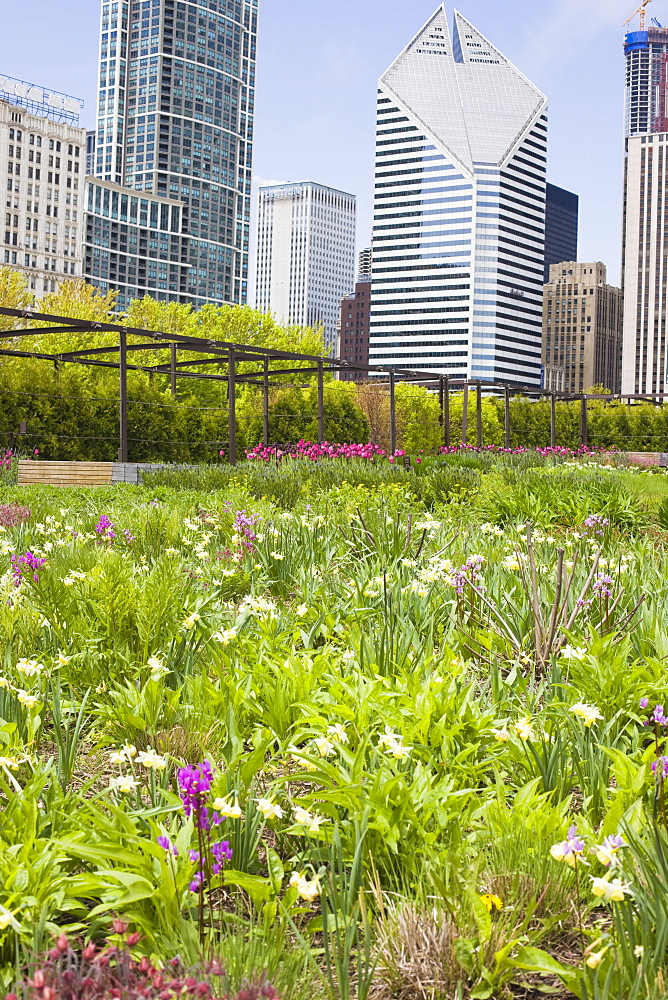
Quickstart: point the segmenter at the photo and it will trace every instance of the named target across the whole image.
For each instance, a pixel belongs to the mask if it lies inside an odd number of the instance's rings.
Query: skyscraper
[[[551,266],[549,282],[545,286],[544,313],[543,359],[547,374],[551,370],[560,369],[563,374],[559,390],[574,393],[585,393],[594,386],[602,385],[612,393],[620,392],[621,327],[622,309],[621,289],[607,284],[607,267],[602,263],[581,263],[565,261]],[[546,388],[554,387],[546,383]]]
[[[0,75],[0,176],[4,177],[5,210],[0,263],[25,273],[30,290],[39,298],[45,293],[55,291],[59,283],[82,275],[81,246],[85,166],[86,131],[79,127],[80,100]]]
[[[182,203],[187,216],[190,242],[187,294],[197,306],[209,301],[243,303],[247,297],[256,45],[258,0],[117,0],[102,0],[99,92],[95,171],[97,178]]]
[[[355,245],[356,199],[353,195],[310,182],[261,187],[259,194],[256,284],[256,308],[264,312],[273,312],[279,321],[306,326],[323,327],[326,349],[334,352],[342,298],[355,286]]]
[[[443,4],[380,80],[378,98],[370,363],[532,386],[540,384],[547,150],[547,99],[456,10],[451,37]]]
[[[577,195],[548,183],[546,202],[545,259],[544,283],[550,282],[550,269],[552,265],[568,261],[576,261],[578,256],[579,199]]]
[[[668,184],[668,29],[652,27],[648,30],[628,33],[625,40],[627,104],[622,276],[624,310],[622,377],[622,393],[629,394],[661,392],[668,390],[667,323],[666,285],[668,280],[668,207],[666,203]]]

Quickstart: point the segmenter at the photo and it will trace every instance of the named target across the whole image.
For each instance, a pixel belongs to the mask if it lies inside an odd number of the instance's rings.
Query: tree
[[[28,289],[25,273],[3,266],[0,270],[0,307],[22,310],[31,308],[34,298]],[[0,316],[0,331],[8,331],[14,329],[20,321],[10,317]]]
[[[413,454],[423,451],[428,452],[436,451],[441,443],[440,408],[438,395],[426,388],[407,382],[399,382],[395,388],[395,397],[397,428],[397,439],[399,448]]]

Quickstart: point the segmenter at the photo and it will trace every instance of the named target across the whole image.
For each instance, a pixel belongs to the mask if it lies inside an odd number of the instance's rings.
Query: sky
[[[310,180],[354,193],[358,198],[358,241],[360,250],[371,242],[377,80],[437,8],[436,0],[260,0],[254,165],[255,183]],[[550,99],[549,181],[580,194],[580,261],[602,261],[609,266],[609,281],[619,281],[624,143],[624,68],[622,23],[638,3],[625,0],[458,0],[458,9]],[[94,127],[100,3],[91,0],[0,0],[0,72],[85,99],[82,125]],[[654,0],[649,14],[668,24],[668,0]]]

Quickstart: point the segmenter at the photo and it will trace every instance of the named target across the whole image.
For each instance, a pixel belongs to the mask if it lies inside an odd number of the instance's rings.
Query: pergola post
[[[170,385],[172,398],[175,398],[177,394],[177,371],[176,367],[177,363],[177,344],[173,342],[170,346]]]
[[[234,350],[230,349],[229,353],[228,372],[228,409],[229,461],[230,465],[234,467],[237,463],[236,416],[236,359]]]
[[[119,441],[118,460],[122,463],[128,463],[128,409],[127,386],[127,332],[124,328],[119,335]]]
[[[263,443],[266,448],[269,444],[269,363],[267,358],[265,358],[263,364]]]
[[[449,379],[446,375],[443,380],[443,386],[444,390],[443,399],[443,418],[444,432],[443,437],[444,445],[449,448],[451,443],[450,412],[450,398]]]
[[[556,397],[554,392],[552,392],[550,398],[550,420],[551,428],[550,437],[551,447],[556,448]]]
[[[319,360],[318,365],[317,383],[318,397],[318,412],[317,416],[318,422],[318,443],[321,444],[325,441],[325,423],[324,400],[324,383],[323,362]]]
[[[394,457],[397,449],[396,418],[395,387],[395,374],[391,370],[389,374],[390,416],[390,444],[391,456]]]
[[[510,402],[510,387],[506,386],[504,390],[504,434],[505,448],[509,449],[511,445]]]
[[[476,387],[476,422],[477,446],[480,450],[483,445],[482,405],[482,385],[479,380]]]
[[[461,442],[464,447],[467,443],[468,423],[468,404],[469,388],[468,381],[464,383],[463,392],[462,428],[462,433]]]
[[[581,400],[580,432],[580,443],[582,447],[588,447],[588,408],[587,397],[583,396]]]

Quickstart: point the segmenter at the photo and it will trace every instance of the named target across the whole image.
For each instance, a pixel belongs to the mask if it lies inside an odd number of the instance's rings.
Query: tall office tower
[[[232,302],[243,303],[247,300],[256,44],[258,0],[117,0],[102,0],[99,95],[95,174],[100,179],[181,202],[188,211],[190,243],[188,295],[195,304]]]
[[[550,267],[561,262],[577,260],[578,254],[579,206],[579,196],[549,183],[547,187],[545,233],[545,263],[544,280],[546,284],[550,279]]]
[[[372,252],[370,248],[366,248],[359,253],[358,276],[358,281],[371,281],[372,275]]]
[[[261,188],[259,192],[256,286],[256,309],[274,313],[279,321],[298,325],[323,328],[326,351],[335,351],[341,300],[355,284],[355,248],[356,196],[311,182],[303,182]]]
[[[594,386],[602,385],[612,393],[620,392],[622,336],[622,294],[620,288],[607,284],[607,267],[601,263],[560,262],[550,268],[550,281],[545,285],[543,320],[543,359],[546,371],[554,379],[554,371],[563,370],[563,380],[559,386],[546,380],[545,388],[558,388],[562,391],[577,393],[585,392]]]
[[[668,280],[668,207],[666,203],[668,184],[668,29],[652,27],[647,31],[630,32],[625,39],[627,104],[622,276],[624,304],[622,391],[625,395],[668,391],[667,319],[666,284]]]
[[[547,99],[457,11],[451,37],[443,4],[379,82],[378,101],[370,363],[400,368],[431,369],[443,374],[535,386],[540,383],[547,151]]]
[[[58,284],[73,277],[81,277],[81,242],[86,142],[86,131],[78,126],[81,101],[38,86],[0,76],[0,177],[4,178],[5,210],[1,240],[0,263],[25,273],[30,290],[39,298],[45,293],[56,291]]]

